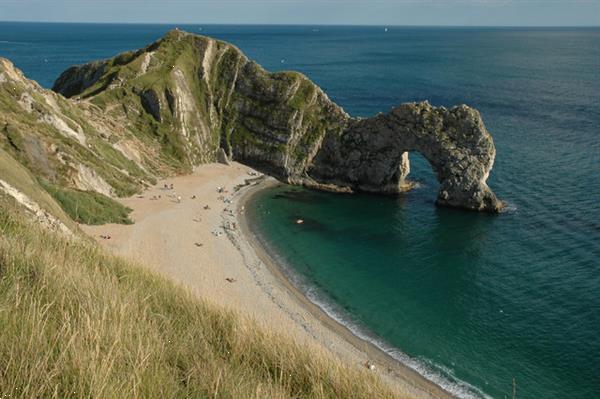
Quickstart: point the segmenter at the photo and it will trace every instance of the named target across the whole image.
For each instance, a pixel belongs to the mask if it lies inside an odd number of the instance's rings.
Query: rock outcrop
[[[230,165],[230,163],[228,157],[223,148],[219,148],[218,152],[217,150],[217,155],[216,160],[217,162],[226,165]]]
[[[327,182],[357,190],[380,193],[398,193],[412,186],[406,179],[409,172],[408,152],[416,151],[423,155],[429,162],[440,184],[437,201],[439,205],[458,207],[480,211],[499,212],[503,206],[487,185],[486,181],[493,165],[495,154],[495,148],[491,136],[487,131],[478,112],[464,105],[449,109],[433,107],[426,102],[400,105],[387,114],[381,114],[373,118],[351,121],[340,136],[327,136],[308,173],[309,177],[318,182]]]
[[[133,128],[111,118],[101,109],[89,103],[73,101],[40,86],[35,82],[28,79],[8,60],[0,58],[0,147],[31,172],[37,179],[60,187],[93,191],[109,196],[127,196],[136,193],[158,176],[177,172],[176,167],[169,168],[166,161],[157,158],[161,144],[135,137]]]
[[[61,75],[61,77],[69,76],[68,81],[61,81],[60,77],[54,84],[61,86],[61,93],[67,97],[70,97],[85,90],[98,80],[106,70],[106,62],[100,62],[94,62],[86,64],[82,66],[75,66],[70,68]]]
[[[90,134],[117,151],[134,143],[145,146],[148,156],[131,160],[140,176],[190,170],[195,164],[227,158],[250,165],[285,182],[336,191],[394,194],[410,189],[408,154],[413,151],[421,153],[430,163],[440,183],[437,204],[480,211],[498,212],[503,206],[486,184],[495,156],[493,141],[477,111],[464,105],[449,109],[433,107],[426,102],[400,105],[388,113],[365,119],[352,118],[304,75],[294,72],[269,73],[230,44],[209,38],[174,30],[158,41],[143,49],[122,54],[112,59],[70,68],[59,77],[52,89],[68,97],[73,97],[69,105],[94,123],[81,125],[97,131]],[[98,140],[93,140],[88,150],[101,156],[95,148]]]

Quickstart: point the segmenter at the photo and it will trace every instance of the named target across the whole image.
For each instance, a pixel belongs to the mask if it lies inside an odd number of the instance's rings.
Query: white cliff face
[[[77,173],[73,175],[73,179],[75,187],[81,190],[94,191],[110,197],[114,195],[112,187],[100,176],[92,169],[82,164],[77,164]]]
[[[140,68],[140,75],[142,75],[146,73],[147,72],[152,60],[153,52],[147,52],[146,54],[145,52]]]
[[[59,232],[69,237],[74,237],[73,232],[57,218],[41,207],[34,201],[25,194],[14,187],[4,180],[0,179],[0,192],[1,192],[12,197],[29,212],[39,224],[51,230]]]

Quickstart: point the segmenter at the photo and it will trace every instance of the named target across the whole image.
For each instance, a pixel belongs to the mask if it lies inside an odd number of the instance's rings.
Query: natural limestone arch
[[[419,152],[429,163],[440,185],[436,203],[440,205],[492,212],[499,212],[503,206],[486,184],[495,156],[495,147],[491,136],[487,131],[479,114],[476,110],[464,105],[448,109],[441,107],[433,107],[427,102],[400,105],[387,114],[380,114],[372,118],[351,120],[344,132],[339,137],[326,137],[321,149],[315,158],[313,167],[307,173],[314,182],[326,181],[351,190],[392,194],[408,190],[413,186],[407,178],[410,168],[408,152]]]

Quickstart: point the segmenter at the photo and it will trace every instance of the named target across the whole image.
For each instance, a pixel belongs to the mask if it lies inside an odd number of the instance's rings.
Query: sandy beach
[[[84,231],[109,250],[134,260],[179,283],[200,297],[253,318],[268,329],[289,335],[300,342],[311,342],[331,352],[347,363],[362,367],[368,362],[375,365],[374,372],[409,395],[420,398],[448,398],[449,394],[414,371],[394,360],[372,345],[358,338],[305,298],[300,291],[291,285],[277,266],[255,238],[244,214],[245,204],[254,192],[277,182],[270,178],[256,179],[261,176],[249,168],[235,162],[230,165],[208,164],[200,166],[190,175],[175,177],[160,181],[140,195],[120,200],[125,205],[133,209],[131,215],[132,225],[81,226]]]

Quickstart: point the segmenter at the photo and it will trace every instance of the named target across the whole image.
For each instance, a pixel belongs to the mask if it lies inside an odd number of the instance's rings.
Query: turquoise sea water
[[[518,398],[600,398],[600,29],[450,28],[352,27],[274,26],[196,26],[179,27],[230,41],[270,70],[293,69],[306,73],[352,115],[369,116],[405,101],[428,100],[435,105],[466,103],[479,109],[495,141],[498,154],[489,182],[493,190],[510,205],[510,211],[497,217],[435,207],[436,182],[425,160],[412,154],[412,178],[422,183],[420,188],[398,198],[363,195],[336,195],[283,186],[257,194],[249,214],[253,226],[299,287],[330,313],[395,356],[464,396],[485,395],[497,398],[511,397],[515,379]],[[145,45],[173,27],[164,25],[0,24],[0,55],[14,61],[29,76],[47,87],[69,65],[103,57]],[[299,217],[306,221],[300,226],[293,222]]]

